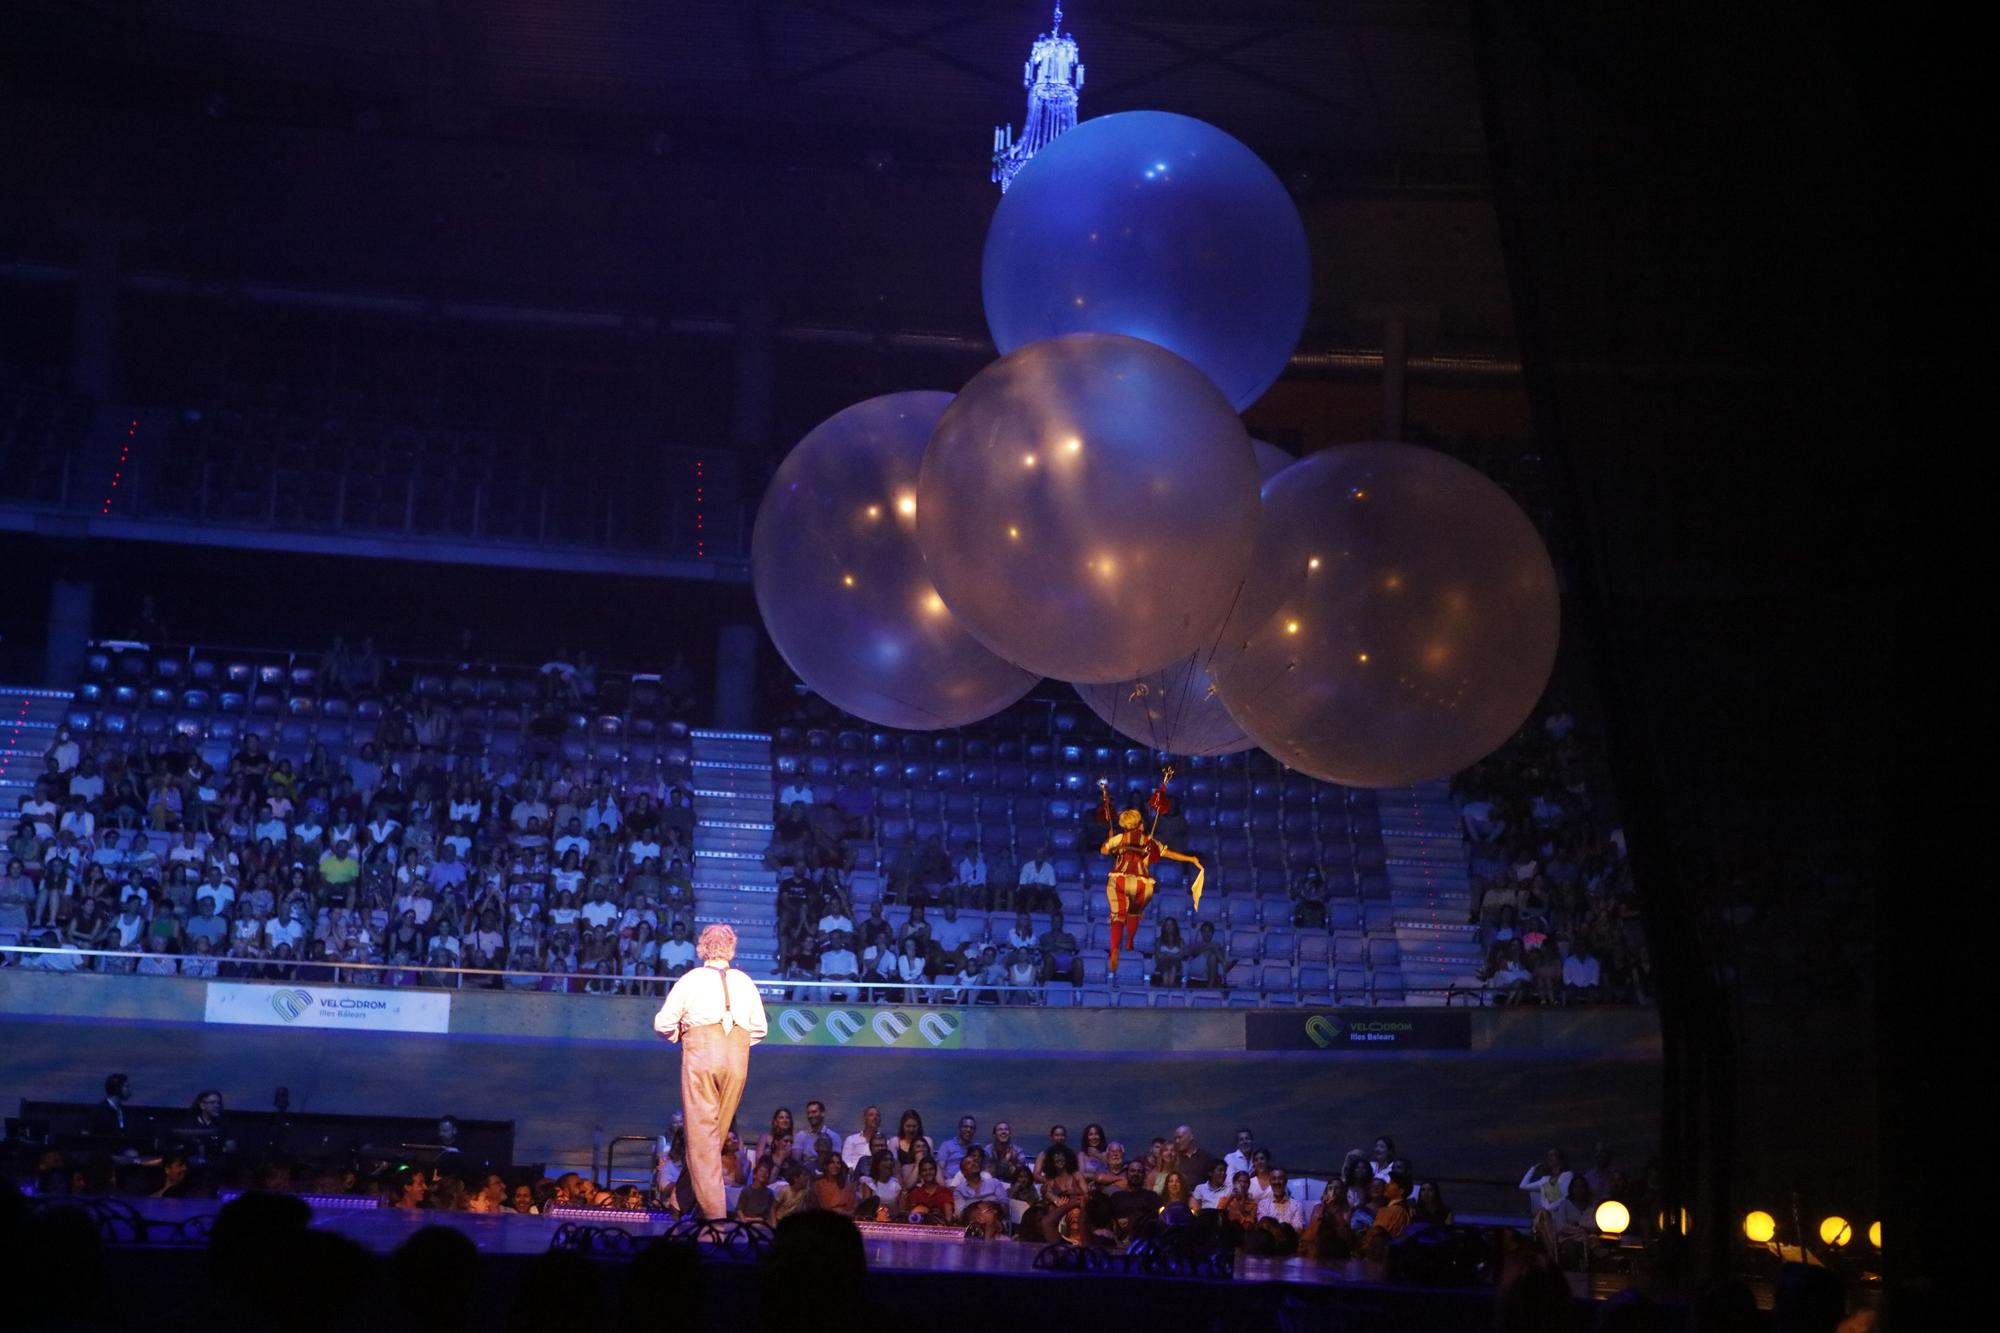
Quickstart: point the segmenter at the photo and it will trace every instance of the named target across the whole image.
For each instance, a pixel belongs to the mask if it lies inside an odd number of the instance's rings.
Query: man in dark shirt
[[[1042,980],[1046,982],[1053,979],[1065,980],[1081,985],[1083,972],[1079,946],[1075,936],[1065,928],[1063,914],[1057,910],[1051,914],[1051,928],[1041,936],[1039,943],[1042,954]]]
[[[1219,1160],[1196,1142],[1194,1132],[1190,1126],[1184,1124],[1177,1127],[1175,1134],[1175,1144],[1179,1158],[1179,1169],[1188,1180],[1198,1182],[1207,1179],[1211,1169]]]
[[[131,1095],[129,1077],[123,1073],[113,1073],[104,1080],[105,1098],[93,1110],[87,1122],[87,1131],[93,1138],[120,1138],[129,1135],[128,1120],[124,1107]]]
[[[1145,1185],[1146,1170],[1143,1163],[1135,1161],[1127,1165],[1124,1185],[1110,1195],[1117,1217],[1155,1217],[1161,1206],[1160,1196]]]

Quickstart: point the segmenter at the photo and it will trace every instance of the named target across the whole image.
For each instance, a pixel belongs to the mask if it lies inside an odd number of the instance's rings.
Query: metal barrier
[[[677,976],[631,976],[594,972],[557,972],[336,961],[241,959],[220,955],[182,955],[38,945],[0,945],[0,964],[53,972],[125,973],[186,979],[426,989],[467,989],[464,978],[498,978],[501,984],[475,988],[662,998]],[[847,981],[753,977],[762,996],[791,1003],[894,1004],[961,1008],[1014,1006],[1108,1008],[1093,997],[1136,993],[1148,996],[1216,997],[1216,1003],[1194,1007],[1244,1008],[1240,997],[1253,993],[1259,1005],[1276,994],[1286,997],[1281,1008],[1304,1008],[1292,991],[1230,991],[1223,988],[1088,985],[1052,991],[1043,985],[960,985],[955,982]],[[1404,996],[1434,996],[1446,1004],[1485,997],[1479,993],[1450,988],[1404,988]],[[82,960],[131,960],[132,967],[83,967]],[[204,969],[190,973],[182,965],[198,958]],[[172,970],[148,970],[146,963],[174,965]],[[1373,1004],[1324,1006],[1347,1008],[1382,1007]],[[264,972],[275,966],[278,976]]]

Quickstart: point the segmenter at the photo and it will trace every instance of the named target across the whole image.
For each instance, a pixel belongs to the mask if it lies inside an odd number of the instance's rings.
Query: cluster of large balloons
[[[1237,414],[1281,374],[1304,322],[1311,272],[1302,224],[1282,185],[1248,149],[1216,128],[1179,115],[1138,111],[1086,121],[1037,154],[1003,198],[987,236],[983,298],[1000,357],[956,394],[896,393],[847,407],[808,434],[779,468],[756,517],[753,586],[773,641],[804,682],[842,709],[882,725],[923,730],[965,725],[1006,707],[1044,675],[1070,682],[1098,716],[1146,747],[1177,754],[1219,754],[1261,746],[1294,769],[1353,786],[1399,785],[1449,773],[1485,755],[1527,717],[1552,668],[1558,612],[1553,570],[1531,523],[1494,483],[1448,457],[1406,445],[1349,445],[1300,460],[1249,439]]]

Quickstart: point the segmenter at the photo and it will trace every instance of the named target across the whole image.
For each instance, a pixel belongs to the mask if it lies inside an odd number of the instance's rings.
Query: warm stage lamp
[[[1616,1200],[1606,1200],[1598,1205],[1595,1211],[1595,1224],[1604,1235],[1614,1238],[1620,1236],[1628,1229],[1631,1219],[1627,1206]]]
[[[1871,1246],[1879,1250],[1881,1249],[1882,1223],[1878,1220],[1871,1223],[1868,1230],[1868,1238]]]
[[[1852,1228],[1846,1219],[1833,1214],[1822,1220],[1819,1227],[1819,1234],[1823,1243],[1836,1247],[1844,1247],[1852,1240]]]
[[[1755,1210],[1746,1215],[1743,1222],[1743,1230],[1746,1237],[1753,1242],[1765,1245],[1774,1239],[1776,1228],[1774,1218],[1768,1213],[1761,1210]]]

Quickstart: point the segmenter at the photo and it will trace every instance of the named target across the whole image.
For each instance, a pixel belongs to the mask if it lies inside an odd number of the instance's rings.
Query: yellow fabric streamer
[[[1194,909],[1198,911],[1204,886],[1205,876],[1205,868],[1197,862],[1197,871],[1191,886],[1192,902]]]

